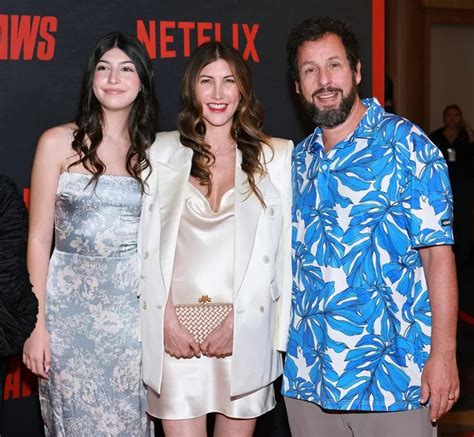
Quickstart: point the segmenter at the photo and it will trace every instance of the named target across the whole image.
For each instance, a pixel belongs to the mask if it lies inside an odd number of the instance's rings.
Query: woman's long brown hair
[[[200,72],[206,66],[215,61],[222,59],[227,62],[234,76],[241,95],[241,99],[237,110],[234,115],[231,134],[242,154],[242,170],[246,173],[250,189],[257,197],[263,206],[265,206],[263,196],[256,184],[256,177],[264,175],[266,171],[263,161],[262,143],[267,144],[270,148],[268,136],[262,132],[264,121],[264,115],[263,110],[254,93],[250,69],[236,50],[229,46],[220,42],[210,42],[202,45],[195,50],[186,68],[181,85],[182,109],[178,116],[177,124],[181,142],[185,146],[191,148],[193,152],[191,175],[199,180],[200,184],[207,187],[207,197],[212,193],[212,177],[211,166],[215,161],[215,157],[210,149],[210,145],[205,142],[206,127],[202,115],[202,108],[196,98],[196,87]]]
[[[70,164],[68,168],[81,163],[92,175],[91,183],[96,183],[101,175],[105,173],[106,167],[97,154],[97,150],[103,138],[103,112],[100,104],[93,92],[93,79],[96,67],[103,54],[114,48],[118,48],[124,52],[134,64],[141,83],[140,91],[131,108],[128,121],[128,131],[131,143],[126,158],[126,170],[139,183],[143,193],[144,189],[144,183],[141,176],[150,165],[146,152],[155,139],[157,108],[158,104],[155,93],[152,64],[143,45],[135,37],[116,32],[107,35],[100,40],[90,58],[85,73],[82,86],[79,112],[75,120],[77,126],[72,143],[72,148],[77,154],[78,158]]]

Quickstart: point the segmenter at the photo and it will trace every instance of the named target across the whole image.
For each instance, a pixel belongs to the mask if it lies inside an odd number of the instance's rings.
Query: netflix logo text
[[[24,60],[29,61],[34,59],[44,61],[49,61],[54,57],[56,41],[54,34],[58,28],[58,17],[50,16],[16,15],[8,15],[0,14],[0,60]]]
[[[151,59],[164,58],[189,57],[193,49],[204,43],[212,40],[221,41],[225,40],[235,48],[241,52],[244,59],[260,62],[256,44],[256,40],[260,24],[245,24],[235,23],[225,26],[221,23],[178,21],[161,21],[149,20],[146,24],[145,20],[137,20],[137,37],[145,46]]]

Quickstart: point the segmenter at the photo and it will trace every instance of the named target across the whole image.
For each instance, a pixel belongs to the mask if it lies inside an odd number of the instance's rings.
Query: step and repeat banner
[[[188,58],[197,46],[209,40],[220,40],[230,44],[240,51],[252,68],[256,92],[265,110],[265,131],[273,136],[290,138],[297,142],[313,129],[299,107],[294,91],[294,86],[288,79],[286,65],[286,39],[291,29],[307,17],[328,15],[340,19],[350,25],[359,39],[361,47],[362,73],[361,96],[366,97],[374,95],[383,103],[384,81],[383,62],[384,32],[383,0],[360,0],[354,3],[343,0],[209,0],[202,2],[187,0],[110,0],[106,1],[26,0],[2,0],[0,8],[0,171],[12,177],[24,193],[27,202],[30,171],[37,139],[47,128],[70,121],[74,118],[78,104],[82,76],[86,62],[97,42],[106,33],[117,30],[136,35],[144,44],[154,64],[156,85],[160,108],[158,130],[173,130],[179,106],[179,83]],[[17,357],[10,361],[4,393],[4,420],[2,436],[40,436],[42,427],[37,399],[36,379],[20,363]],[[262,435],[283,435],[268,418]]]

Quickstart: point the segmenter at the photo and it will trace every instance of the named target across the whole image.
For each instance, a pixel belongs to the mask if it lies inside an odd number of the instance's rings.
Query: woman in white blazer
[[[140,289],[144,380],[149,388],[149,413],[161,419],[166,436],[206,436],[206,413],[217,412],[214,435],[252,435],[256,418],[275,406],[272,382],[282,373],[281,353],[286,346],[291,294],[291,141],[271,138],[262,133],[263,112],[252,91],[250,70],[237,51],[219,42],[211,42],[199,47],[191,58],[182,81],[183,109],[178,118],[178,131],[160,133],[150,151],[152,171],[147,180],[148,192],[144,199],[141,227],[141,285]],[[181,323],[174,308],[176,304],[194,304],[206,302],[233,303],[233,308],[220,325],[200,344]]]

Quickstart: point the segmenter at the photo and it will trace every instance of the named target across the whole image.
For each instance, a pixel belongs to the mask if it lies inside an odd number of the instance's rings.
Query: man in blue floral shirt
[[[292,313],[283,389],[293,436],[436,436],[435,421],[450,409],[459,396],[459,384],[455,354],[456,342],[457,294],[454,258],[452,251],[452,199],[446,165],[440,152],[417,126],[398,116],[386,113],[375,99],[360,100],[358,94],[361,72],[357,40],[343,23],[326,18],[307,19],[292,31],[288,44],[289,68],[296,85],[296,91],[318,128],[295,148],[293,166],[293,264],[294,274]]]

